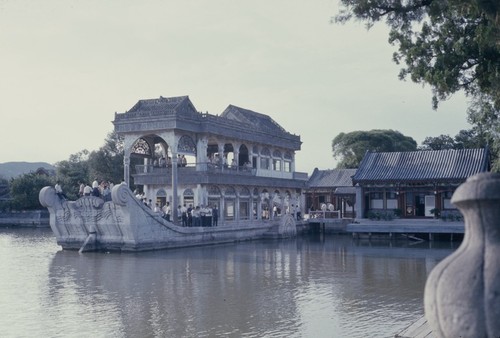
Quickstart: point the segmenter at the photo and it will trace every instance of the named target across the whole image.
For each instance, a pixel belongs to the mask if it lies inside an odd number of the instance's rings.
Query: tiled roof
[[[335,189],[335,195],[352,195],[356,194],[356,188],[352,186],[350,187],[339,187]]]
[[[315,168],[308,182],[308,188],[329,188],[344,187],[348,187],[353,185],[351,177],[356,173],[356,169],[341,169],[323,170],[319,170]]]
[[[250,110],[239,107],[233,105],[229,105],[220,116],[232,120],[237,121],[242,124],[246,125],[250,128],[276,134],[287,134],[289,133],[270,117],[266,115]]]
[[[487,147],[479,149],[442,150],[430,151],[392,152],[375,153],[377,152],[368,152],[364,157],[356,173],[353,178],[353,183],[386,182],[399,182],[404,181],[411,182],[434,181],[461,181],[472,175],[489,170],[489,156]]]
[[[181,96],[177,97],[171,97],[167,98],[163,97],[152,99],[147,99],[139,100],[128,112],[130,113],[140,111],[164,111],[162,112],[170,111],[174,111],[177,106],[186,99],[189,100],[188,96]]]
[[[115,114],[115,121],[127,119],[141,119],[169,117],[177,116],[197,119],[201,118],[200,114],[195,108],[188,96],[170,97],[166,98],[161,96],[159,98],[139,100],[130,110],[122,114]]]

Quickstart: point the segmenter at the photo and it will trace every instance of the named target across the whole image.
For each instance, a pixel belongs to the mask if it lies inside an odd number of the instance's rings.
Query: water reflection
[[[348,237],[300,237],[294,240],[253,242],[135,254],[78,253],[61,251],[50,231],[0,229],[0,270],[0,333],[2,337],[27,337],[36,336],[59,337],[91,336],[98,337],[284,337],[390,337],[423,313],[422,302],[425,280],[430,269],[455,248],[449,244],[423,243],[419,244],[382,242],[354,241]]]
[[[97,335],[198,337],[231,336],[262,337],[296,337],[313,336],[317,337],[390,336],[409,323],[422,313],[422,296],[427,272],[453,249],[446,242],[445,247],[430,248],[428,243],[411,246],[405,242],[398,245],[378,242],[354,242],[348,237],[315,237],[286,241],[254,242],[136,254],[109,254],[89,253],[82,255],[72,252],[57,251],[50,264],[47,288],[42,306],[51,318],[63,316],[62,321],[71,333],[86,331]]]

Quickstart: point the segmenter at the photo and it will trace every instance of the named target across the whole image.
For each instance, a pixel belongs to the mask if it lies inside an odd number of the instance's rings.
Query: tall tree
[[[500,16],[499,12],[500,4],[498,0],[356,0],[341,0],[342,7],[339,14],[335,17],[335,21],[343,23],[353,19],[364,21],[369,28],[378,21],[384,20],[390,28],[389,42],[398,46],[398,51],[394,53],[393,58],[396,63],[403,63],[407,66],[400,71],[400,79],[410,77],[413,82],[430,84],[433,92],[433,107],[437,107],[439,101],[444,100],[454,93],[461,90],[473,97],[484,95],[490,99],[496,109],[500,109]]]
[[[340,133],[332,140],[332,149],[334,158],[339,160],[337,168],[357,168],[363,157],[367,151],[387,152],[398,151],[410,151],[417,150],[417,142],[412,138],[404,135],[398,131],[390,130],[373,130],[369,131],[356,131],[348,133]]]
[[[69,159],[56,163],[56,167],[57,177],[70,199],[74,199],[78,196],[79,186],[79,182],[90,182],[89,177],[89,171],[88,160],[89,154],[88,150],[83,150],[70,156]]]
[[[102,147],[98,151],[94,151],[90,153],[88,161],[89,169],[90,167],[89,174],[91,179],[105,180],[117,183],[121,182],[123,178],[123,161],[124,157],[123,138],[119,136],[113,131],[108,134]]]
[[[49,177],[45,175],[41,175],[34,173],[28,173],[15,178],[12,178],[9,185],[10,191],[10,196],[12,199],[12,208],[16,210],[24,210],[41,209],[42,207],[39,202],[39,192],[43,187],[54,184],[53,180]]]
[[[451,136],[447,135],[441,135],[437,137],[426,137],[422,143],[422,147],[419,148],[422,150],[436,150],[455,149],[456,147],[455,141]]]

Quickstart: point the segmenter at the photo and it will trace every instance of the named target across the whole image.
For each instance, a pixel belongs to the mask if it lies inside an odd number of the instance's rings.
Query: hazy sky
[[[331,141],[340,132],[376,129],[393,129],[413,138],[420,144],[426,136],[454,135],[461,129],[470,127],[466,121],[466,99],[461,95],[441,104],[439,111],[431,110],[431,88],[398,80],[399,66],[390,61],[395,48],[387,43],[387,29],[382,23],[367,31],[361,23],[331,24],[329,19],[338,12],[338,0],[261,0],[245,1],[223,0],[148,0],[142,1],[114,0],[14,0],[0,0],[0,85],[1,143],[0,162],[19,161],[43,161],[51,163],[68,159],[69,155],[84,149],[95,150],[102,145],[106,136],[113,128],[114,113],[127,111],[140,99],[188,95],[198,110],[218,115],[231,104],[269,115],[288,131],[301,136],[302,148],[296,155],[296,170],[311,174],[314,168],[333,169],[336,163],[332,156]]]

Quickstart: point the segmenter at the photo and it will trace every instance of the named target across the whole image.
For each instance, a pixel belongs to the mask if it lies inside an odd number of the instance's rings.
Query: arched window
[[[189,205],[194,206],[194,193],[192,189],[188,188],[184,190],[183,195],[183,203],[185,203],[188,207]]]
[[[152,155],[150,146],[146,140],[142,138],[141,138],[136,141],[132,147],[132,149],[131,153],[134,154],[142,155],[146,156],[150,156]]]
[[[282,155],[280,151],[279,150],[275,150],[273,153],[272,165],[272,169],[275,171],[281,171],[281,157]]]
[[[236,190],[232,186],[228,187],[224,190],[224,203],[225,207],[224,214],[226,220],[234,220],[235,218],[235,204]]]
[[[179,140],[178,148],[178,152],[181,153],[185,153],[195,155],[196,153],[196,144],[191,137],[187,135],[183,135]]]
[[[250,219],[250,192],[248,188],[244,187],[240,189],[239,194],[239,218],[242,220],[246,220]]]
[[[284,153],[284,157],[283,170],[286,172],[291,172],[292,170],[292,162],[293,158],[291,153],[290,152],[286,152]]]

